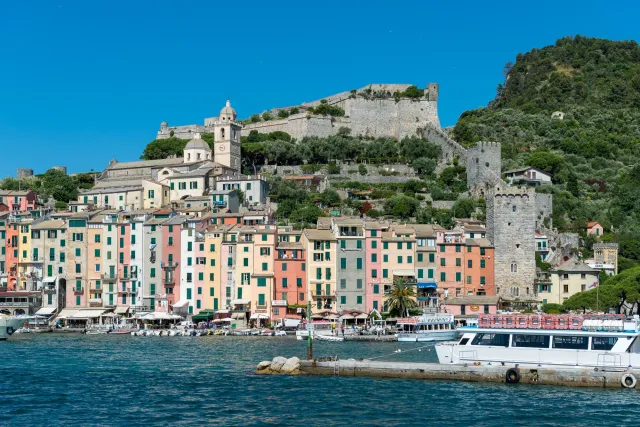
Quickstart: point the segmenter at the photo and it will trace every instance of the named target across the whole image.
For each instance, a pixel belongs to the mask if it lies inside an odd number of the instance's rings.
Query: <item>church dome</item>
[[[185,148],[185,150],[195,149],[196,150],[200,150],[211,151],[211,150],[207,142],[202,139],[201,140],[201,136],[198,132],[187,144]]]
[[[222,121],[235,121],[237,116],[236,111],[230,106],[230,102],[228,99],[226,102],[226,106],[220,111],[219,120]]]

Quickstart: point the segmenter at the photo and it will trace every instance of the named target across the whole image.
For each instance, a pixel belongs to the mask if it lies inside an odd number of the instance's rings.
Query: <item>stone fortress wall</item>
[[[404,98],[396,99],[392,97],[394,93],[403,91],[411,85],[407,84],[372,84],[357,90],[355,94],[350,91],[336,94],[296,106],[301,112],[285,118],[243,125],[242,136],[246,136],[253,130],[263,133],[282,131],[299,140],[307,136],[325,137],[337,134],[340,128],[347,128],[351,130],[351,135],[375,138],[386,137],[401,139],[407,136],[421,135],[428,125],[439,129],[440,125],[437,111],[438,87],[437,83],[430,83],[425,90],[422,99]],[[157,140],[173,136],[184,139],[192,139],[195,133],[211,133],[216,117],[204,118],[204,125],[168,126],[164,121],[156,136]],[[321,101],[326,101],[327,105],[338,106],[346,112],[343,117],[324,116],[309,113],[307,108],[320,106]],[[276,108],[270,111],[275,117],[281,109],[291,110],[292,107]]]
[[[302,112],[283,119],[248,124],[243,127],[242,135],[246,136],[253,130],[263,133],[278,131],[284,131],[298,140],[306,136],[325,137],[336,134],[341,127],[350,129],[351,135],[376,138],[381,137],[391,137],[399,140],[407,136],[419,136],[428,124],[436,127],[440,126],[437,109],[438,84],[431,83],[425,91],[425,96],[419,99],[403,98],[397,100],[392,97],[384,98],[374,98],[362,96],[363,91],[380,92],[391,95],[396,92],[404,90],[411,85],[406,84],[386,85],[370,85],[360,89],[354,94],[350,92],[343,92],[322,99],[329,105],[340,107],[345,111],[344,117],[334,117],[317,115],[306,112],[308,108],[320,105],[321,99],[295,106]],[[294,108],[293,107],[277,108],[270,111],[274,116],[281,110]]]

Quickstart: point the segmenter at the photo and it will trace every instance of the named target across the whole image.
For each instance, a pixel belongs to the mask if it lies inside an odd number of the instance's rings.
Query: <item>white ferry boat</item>
[[[631,318],[618,315],[586,316],[561,315],[479,315],[477,326],[462,327],[457,330],[462,334],[459,341],[436,344],[437,356],[441,364],[517,365],[523,367],[548,367],[604,369],[640,369],[640,320],[637,315]]]
[[[416,319],[416,323],[409,332],[400,332],[396,334],[399,342],[421,342],[446,341],[454,339],[458,336],[458,332],[455,327],[455,319],[453,314],[439,313],[441,314],[424,314]]]
[[[24,317],[16,317],[4,315],[0,315],[0,340],[6,340],[25,324],[29,319]]]

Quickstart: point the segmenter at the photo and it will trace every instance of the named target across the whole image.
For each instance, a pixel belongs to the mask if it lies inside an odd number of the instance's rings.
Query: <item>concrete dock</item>
[[[311,361],[296,361],[295,372],[300,374],[332,376],[406,379],[506,383],[508,371],[514,369],[517,373],[517,381],[513,381],[513,370],[511,373],[513,382],[519,384],[551,385],[560,386],[613,388],[631,388],[640,389],[640,371],[621,368],[593,369],[551,368],[527,368],[511,366],[481,365],[446,365],[433,363],[388,362],[361,360],[334,360],[318,359]],[[278,366],[288,359],[277,358],[272,362],[262,362],[258,367],[257,373],[289,373],[280,371]],[[276,359],[282,360],[276,364]]]

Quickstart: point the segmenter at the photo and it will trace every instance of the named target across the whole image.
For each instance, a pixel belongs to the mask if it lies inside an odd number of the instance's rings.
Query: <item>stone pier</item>
[[[580,387],[623,388],[623,377],[628,374],[632,375],[635,379],[640,379],[640,370],[625,370],[621,368],[604,370],[563,368],[528,368],[509,366],[483,365],[448,365],[432,363],[386,362],[362,360],[335,360],[323,361],[319,360],[310,361],[296,361],[295,368],[295,374],[353,377],[361,377],[407,379],[505,383],[507,376],[507,370],[516,369],[519,375],[518,384],[547,385]],[[264,369],[265,364],[271,362],[263,362],[258,370]],[[634,389],[640,389],[640,382],[636,382]],[[631,388],[629,383],[626,388]],[[283,358],[281,362],[288,360]]]

